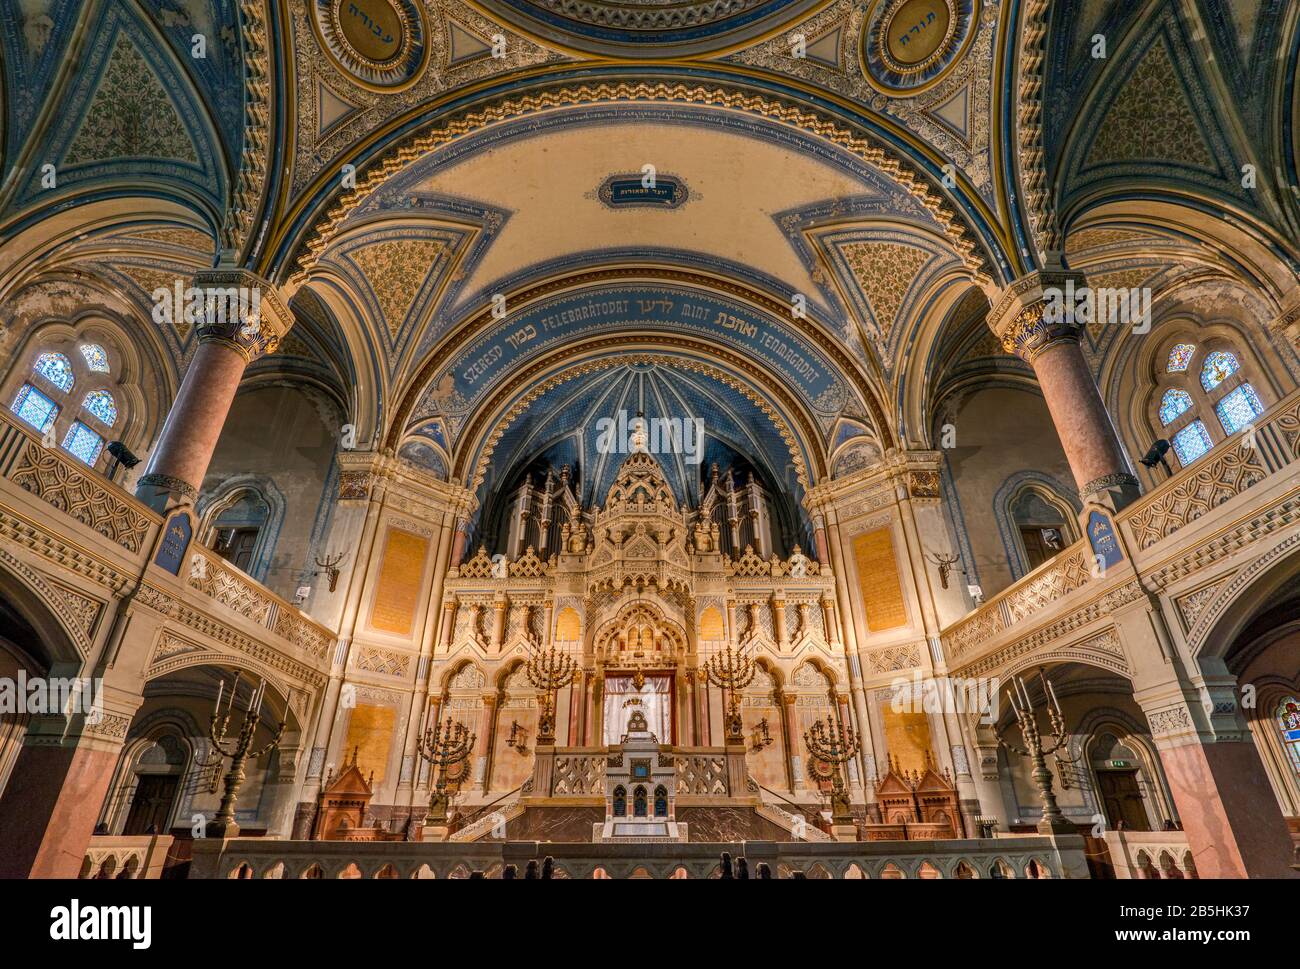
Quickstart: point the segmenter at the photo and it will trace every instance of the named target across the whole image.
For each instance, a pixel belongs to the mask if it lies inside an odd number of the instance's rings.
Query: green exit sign
[[[1126,768],[1130,766],[1129,762],[1125,760],[1109,760],[1109,766],[1113,768]]]

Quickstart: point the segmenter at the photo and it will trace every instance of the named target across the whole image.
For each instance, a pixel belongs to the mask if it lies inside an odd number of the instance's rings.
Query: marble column
[[[1078,274],[1042,271],[1018,281],[1001,296],[989,318],[989,324],[1008,352],[1017,354],[1033,368],[1082,499],[1101,502],[1117,511],[1138,497],[1138,485],[1080,345],[1081,328],[1065,296],[1086,288],[1086,281]]]
[[[132,717],[105,712],[100,724],[83,723],[71,730],[63,717],[41,717],[31,723],[0,802],[0,878],[77,878],[114,772]]]
[[[157,510],[195,502],[243,374],[253,359],[275,351],[294,319],[269,282],[243,269],[222,269],[196,274],[193,287],[187,294],[202,292],[206,300],[202,320],[195,326],[199,342],[145,472],[137,484],[137,497]]]
[[[1203,704],[1188,696],[1160,699],[1139,697],[1200,878],[1297,877],[1291,866],[1296,850],[1256,747],[1230,693],[1226,698],[1216,698],[1213,716],[1206,716]]]

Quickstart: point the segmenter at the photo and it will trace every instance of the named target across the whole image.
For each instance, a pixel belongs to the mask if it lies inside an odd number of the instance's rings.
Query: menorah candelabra
[[[425,824],[429,826],[446,826],[449,801],[447,790],[447,774],[450,767],[465,761],[473,750],[477,736],[469,732],[464,725],[449,718],[443,723],[434,722],[418,740],[417,749],[421,757],[430,763],[435,776],[435,780]]]
[[[555,744],[555,695],[557,691],[573,682],[577,672],[577,663],[570,655],[556,650],[553,645],[545,650],[535,649],[525,662],[526,675],[534,688],[542,692],[542,709],[540,714],[536,742],[537,746],[551,746]]]
[[[221,705],[224,693],[224,681],[220,682],[218,696],[210,722],[209,735],[214,747],[220,754],[231,758],[231,766],[224,779],[224,790],[217,816],[205,826],[207,837],[226,838],[238,837],[240,829],[235,820],[234,810],[239,792],[245,779],[245,765],[249,758],[256,760],[278,746],[286,726],[286,719],[281,719],[269,742],[257,749],[253,748],[254,736],[262,722],[261,713],[266,687],[265,680],[260,681],[251,698],[239,731],[227,747],[227,739],[229,724],[240,678],[237,673],[224,714]]]
[[[817,720],[804,734],[805,743],[810,755],[830,766],[832,771],[832,792],[831,796],[832,822],[836,825],[853,825],[853,821],[847,788],[840,769],[857,754],[860,748],[860,741],[853,729],[828,716],[825,721]]]
[[[725,648],[710,656],[702,665],[701,669],[709,682],[728,692],[728,711],[725,721],[726,734],[724,742],[728,745],[744,745],[743,721],[740,711],[741,699],[739,693],[754,680],[757,670],[757,664],[728,643]]]
[[[1052,746],[1045,746],[1038,722],[1038,716],[1022,677],[1014,676],[1007,694],[1010,705],[1017,718],[1025,745],[1023,748],[1008,744],[999,736],[999,743],[1007,750],[1032,759],[1033,767],[1032,775],[1044,808],[1036,829],[1042,834],[1072,834],[1077,829],[1064,816],[1059,807],[1052,787],[1052,774],[1046,765],[1046,757],[1066,747],[1070,738],[1053,688],[1040,668],[1040,676],[1046,697],[1046,708],[1051,729]]]

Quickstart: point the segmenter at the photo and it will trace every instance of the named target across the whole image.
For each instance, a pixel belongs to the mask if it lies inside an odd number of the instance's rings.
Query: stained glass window
[[[1295,696],[1287,696],[1279,705],[1276,711],[1277,722],[1282,735],[1283,744],[1294,770],[1300,774],[1300,703]]]
[[[82,344],[79,349],[90,371],[107,373],[110,369],[106,352],[102,347],[96,344]]]
[[[74,377],[71,363],[67,357],[60,353],[54,352],[45,352],[38,357],[34,366],[34,370],[64,392],[70,391],[74,383]]]
[[[29,384],[23,384],[10,408],[17,416],[42,433],[52,425],[59,411],[58,405]]]
[[[1201,374],[1201,382],[1204,390],[1211,391],[1241,367],[1235,355],[1226,351],[1214,351],[1207,356]]]
[[[93,465],[99,456],[104,444],[103,439],[97,434],[79,421],[74,421],[64,439],[62,444],[63,448],[88,465]]]
[[[1213,447],[1213,443],[1205,426],[1202,421],[1196,420],[1173,436],[1171,443],[1182,465],[1186,467],[1206,453]]]
[[[83,401],[82,406],[107,426],[111,427],[115,425],[117,418],[117,410],[113,396],[107,391],[99,390],[89,392]]]
[[[1263,412],[1264,408],[1252,386],[1248,384],[1243,384],[1226,395],[1217,404],[1216,409],[1221,423],[1228,434],[1233,434],[1252,422],[1255,417]]]
[[[1159,414],[1162,425],[1167,425],[1193,406],[1193,401],[1190,394],[1180,389],[1173,388],[1166,391],[1162,399]]]
[[[1196,348],[1195,344],[1187,343],[1178,343],[1171,349],[1167,364],[1167,373],[1181,373],[1186,371]]]

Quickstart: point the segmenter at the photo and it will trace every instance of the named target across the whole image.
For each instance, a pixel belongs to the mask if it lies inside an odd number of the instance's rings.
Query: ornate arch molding
[[[623,604],[614,615],[600,623],[592,639],[593,648],[597,656],[608,660],[616,651],[618,636],[627,630],[630,624],[638,625],[649,623],[663,630],[663,635],[669,646],[668,653],[678,660],[688,651],[689,641],[686,631],[678,621],[670,617],[661,604],[652,600],[638,599]]]
[[[825,473],[819,450],[808,446],[816,429],[806,422],[797,422],[794,427],[759,393],[729,372],[705,362],[681,355],[684,351],[721,357],[733,365],[748,369],[753,379],[761,379],[757,368],[746,368],[744,359],[732,354],[719,354],[716,349],[693,341],[656,339],[636,341],[651,347],[640,351],[625,350],[626,344],[615,337],[573,348],[565,357],[601,349],[620,349],[620,355],[574,363],[533,386],[502,413],[504,404],[538,371],[548,369],[556,363],[555,359],[542,361],[525,371],[488,401],[481,414],[472,421],[467,430],[467,440],[475,446],[461,451],[453,473],[456,478],[468,478],[470,489],[476,491],[483,482],[496,445],[511,425],[523,415],[534,402],[556,386],[587,374],[629,362],[660,364],[704,373],[742,394],[765,413],[786,444],[799,481],[806,489],[810,484],[805,452],[813,457],[816,477]],[[798,407],[781,389],[769,388],[769,392],[780,399],[785,408]],[[473,450],[479,451],[471,473],[467,462]],[[652,352],[655,344],[662,345],[668,352]]]
[[[218,525],[218,519],[247,496],[251,496],[266,504],[268,513],[257,539],[249,574],[260,581],[271,564],[285,518],[287,500],[269,475],[239,474],[222,481],[216,489],[202,497],[196,510],[199,518],[198,539],[203,546],[210,547]]]
[[[286,737],[300,732],[308,721],[311,708],[312,688],[306,684],[295,686],[284,674],[269,665],[238,652],[228,653],[205,648],[153,661],[143,674],[146,683],[195,667],[225,668],[254,674],[265,680],[284,704],[287,721]],[[162,643],[168,635],[164,630]]]
[[[1020,541],[1017,536],[1017,528],[1012,511],[1013,504],[1026,492],[1035,492],[1050,506],[1060,511],[1069,529],[1073,529],[1076,519],[1083,509],[1076,490],[1053,476],[1034,470],[1023,470],[1010,475],[996,493],[993,500],[993,512],[1008,560],[1012,566],[1013,580],[1018,580],[1031,571]],[[1077,532],[1072,531],[1063,537],[1067,546],[1077,540]]]
[[[1197,659],[1223,657],[1253,617],[1267,602],[1268,598],[1293,576],[1300,565],[1300,531],[1293,531],[1290,535],[1278,541],[1267,551],[1223,582],[1209,603],[1201,610],[1186,637],[1189,653]]]
[[[498,441],[505,430],[546,388],[530,387],[534,381],[548,381],[550,387],[579,374],[562,375],[557,369],[572,360],[618,346],[661,356],[664,363],[704,369],[750,399],[770,417],[786,442],[804,487],[825,474],[822,435],[808,403],[794,395],[771,369],[749,356],[700,337],[676,336],[667,331],[617,335],[618,327],[613,325],[606,334],[584,340],[579,336],[518,368],[474,408],[474,417],[459,435],[452,475],[471,482],[481,475],[485,458],[480,458],[471,478],[470,454]],[[731,281],[663,267],[628,268],[591,271],[552,280],[507,298],[507,305],[513,308],[512,320],[545,298],[571,293],[579,297],[584,289],[603,282],[634,285],[650,280],[718,295],[757,309],[759,318],[780,321],[831,362],[837,380],[847,383],[845,396],[855,396],[865,407],[883,448],[894,446],[890,425],[871,385],[839,344],[806,320],[788,320],[788,305]],[[485,334],[502,325],[487,306],[475,316],[456,327],[407,383],[407,388],[394,410],[384,446],[395,449],[416,415],[422,399],[442,369]],[[716,361],[723,366],[715,367],[705,361]]]
[[[85,618],[86,607],[93,602],[53,584],[44,575],[0,547],[0,594],[15,590],[19,606],[25,618],[32,624],[49,656],[32,658],[38,661],[48,659],[52,667],[65,663],[79,669],[92,647],[91,633],[101,605],[94,602],[89,628]],[[3,580],[8,576],[17,590]]]
[[[980,250],[981,241],[975,237],[952,204],[931,186],[931,177],[914,160],[869,132],[792,98],[742,88],[734,83],[712,79],[696,81],[630,81],[610,79],[578,84],[563,79],[526,93],[506,95],[482,107],[470,107],[445,120],[439,119],[397,140],[370,163],[354,189],[334,198],[334,204],[321,213],[329,198],[323,199],[319,209],[305,214],[299,243],[281,251],[283,261],[271,271],[294,287],[305,283],[352,213],[381,185],[422,158],[488,125],[587,104],[638,103],[686,104],[746,113],[776,124],[790,126],[824,140],[871,165],[904,187],[932,216],[969,271],[986,278],[989,265]],[[321,175],[317,185],[335,177],[333,172]],[[996,262],[1005,262],[999,252]]]
[[[272,153],[273,88],[275,73],[271,51],[274,42],[270,34],[268,22],[275,17],[273,4],[268,0],[237,0],[244,57],[244,116],[243,151],[219,232],[219,249],[242,251],[257,241],[252,234],[256,215],[263,205]],[[279,31],[287,31],[287,24],[281,21]]]
[[[1006,678],[1023,673],[1031,668],[1051,664],[1078,663],[1118,675],[1131,681],[1133,675],[1123,651],[1118,632],[1113,626],[1101,632],[1063,647],[1050,648],[1015,658],[1000,670],[1000,675]],[[991,670],[983,669],[980,674],[987,674]],[[965,671],[958,671],[965,676]]]

